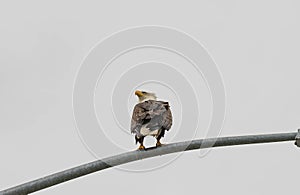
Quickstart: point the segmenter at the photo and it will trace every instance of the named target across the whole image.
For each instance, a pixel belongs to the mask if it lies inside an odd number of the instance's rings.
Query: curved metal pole
[[[144,151],[134,151],[128,152],[99,160],[85,164],[72,168],[44,177],[7,189],[2,191],[0,191],[0,195],[12,194],[16,195],[21,194],[26,194],[34,192],[59,184],[82,176],[98,171],[108,168],[126,163],[156,156],[179,152],[198,149],[213,147],[230,146],[234,145],[253,144],[261,143],[278,142],[291,141],[296,140],[297,133],[279,133],[275,134],[253,135],[228,137],[212,138],[187,141],[169,144],[163,146],[158,148],[150,148]]]

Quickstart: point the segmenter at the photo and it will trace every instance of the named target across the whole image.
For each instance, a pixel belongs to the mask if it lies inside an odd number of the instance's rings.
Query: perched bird
[[[168,102],[161,101],[157,101],[157,96],[153,93],[142,91],[135,91],[135,95],[138,95],[139,103],[135,105],[132,116],[131,123],[131,133],[135,134],[136,145],[138,141],[140,143],[139,150],[145,149],[143,143],[144,137],[149,135],[154,136],[157,140],[156,146],[158,147],[161,146],[160,139],[164,137],[165,131],[170,129],[172,125],[172,115],[169,104]]]

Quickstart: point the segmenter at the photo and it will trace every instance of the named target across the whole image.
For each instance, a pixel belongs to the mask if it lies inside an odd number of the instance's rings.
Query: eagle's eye
[[[141,92],[144,94],[146,94],[146,92],[144,91]]]

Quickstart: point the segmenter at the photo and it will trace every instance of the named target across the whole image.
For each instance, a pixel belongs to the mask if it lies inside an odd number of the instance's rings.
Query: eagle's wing
[[[144,105],[141,103],[137,104],[136,104],[133,111],[131,122],[131,133],[135,133],[140,130],[140,129],[142,126],[143,122],[146,117],[146,113],[144,107],[143,109]]]
[[[162,125],[164,129],[169,130],[171,128],[172,124],[172,115],[169,104],[167,103],[169,102],[165,102],[166,111],[164,112],[163,116]]]
[[[143,125],[147,125],[147,128],[152,131],[163,128],[164,129],[168,130],[171,128],[172,122],[172,117],[171,110],[170,110],[168,102],[150,100],[137,104],[134,108],[133,113],[131,121],[131,133],[140,133],[140,130]]]

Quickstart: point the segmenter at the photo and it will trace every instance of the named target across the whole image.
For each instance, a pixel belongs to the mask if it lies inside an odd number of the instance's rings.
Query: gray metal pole
[[[156,156],[185,151],[205,148],[238,145],[249,144],[266,143],[275,142],[294,141],[299,137],[299,133],[278,133],[276,134],[252,135],[228,137],[212,138],[187,141],[169,144],[163,146],[158,148],[150,148],[144,151],[134,151],[128,152],[99,160],[85,164],[72,168],[47,176],[22,184],[2,191],[0,191],[0,195],[7,195],[11,194],[16,195],[21,195],[31,193],[68,181],[88,174],[108,168],[126,163]]]

